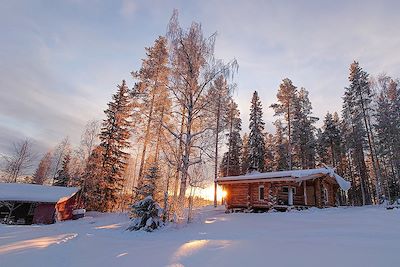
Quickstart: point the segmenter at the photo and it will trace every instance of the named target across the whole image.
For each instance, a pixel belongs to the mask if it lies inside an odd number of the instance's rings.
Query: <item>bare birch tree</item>
[[[16,183],[19,177],[28,173],[32,167],[34,162],[36,158],[36,154],[32,150],[32,141],[26,138],[25,140],[13,143],[13,150],[11,155],[5,155],[2,157],[5,163],[3,170],[3,180],[7,182],[12,182]]]
[[[175,10],[168,26],[168,31],[167,36],[169,41],[170,51],[171,73],[171,81],[169,88],[176,104],[175,112],[182,118],[183,131],[181,132],[175,127],[166,127],[169,133],[182,143],[182,154],[181,165],[179,162],[181,176],[180,180],[179,201],[181,206],[183,206],[187,185],[190,167],[202,161],[196,156],[196,150],[203,149],[195,143],[200,138],[198,137],[213,129],[208,124],[204,123],[204,113],[211,100],[207,97],[210,86],[215,79],[220,76],[228,77],[237,66],[236,60],[225,64],[220,60],[215,59],[214,54],[214,49],[216,33],[207,38],[203,34],[200,23],[193,22],[188,29],[184,29],[179,25],[178,18],[178,12]]]
[[[86,124],[83,132],[81,136],[80,145],[78,151],[79,154],[82,159],[82,161],[86,163],[88,159],[96,145],[98,145],[99,141],[98,134],[99,136],[100,128],[100,122],[97,120],[91,120],[86,123]]]

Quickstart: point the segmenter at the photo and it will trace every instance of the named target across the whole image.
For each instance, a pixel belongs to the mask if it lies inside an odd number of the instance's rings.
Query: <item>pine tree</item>
[[[284,129],[280,120],[277,120],[274,124],[276,128],[275,134],[273,139],[274,141],[274,153],[273,151],[274,159],[274,170],[276,171],[280,171],[287,170],[289,166],[288,161],[288,150],[287,152],[288,147],[287,143],[288,141],[284,135]]]
[[[103,211],[114,211],[119,203],[119,199],[123,184],[124,184],[123,175],[128,157],[126,150],[130,146],[129,139],[131,135],[130,130],[131,105],[130,104],[130,93],[125,81],[122,81],[122,85],[118,86],[117,93],[113,95],[112,101],[108,103],[108,109],[104,111],[107,117],[103,122],[100,135],[99,137],[101,141],[100,145],[103,149],[102,153],[102,174],[104,179],[103,198]]]
[[[282,128],[285,132],[288,140],[287,144],[287,148],[288,168],[292,170],[292,130],[294,117],[297,88],[293,84],[290,79],[286,78],[281,82],[277,95],[278,103],[272,104],[271,106],[275,112],[275,116],[283,115],[285,121],[288,127]]]
[[[220,139],[222,135],[220,133],[230,126],[223,122],[223,118],[227,116],[228,111],[231,99],[230,93],[231,95],[230,89],[225,78],[221,75],[216,79],[212,85],[208,96],[207,96],[210,100],[210,104],[209,109],[210,113],[209,120],[210,120],[209,124],[214,126],[215,145],[214,152],[214,207],[218,206],[217,205],[217,187],[218,169],[219,153]]]
[[[229,133],[227,134],[228,140],[227,144],[228,150],[224,154],[220,168],[220,172],[221,176],[235,176],[241,174],[241,165],[242,145],[243,147],[242,139],[240,134],[241,128],[241,124],[240,113],[235,102],[231,102],[227,115],[226,122],[229,128]]]
[[[50,175],[50,171],[52,159],[52,154],[50,151],[46,153],[41,160],[33,176],[33,183],[38,184],[44,184],[44,182],[48,179]]]
[[[359,187],[361,195],[361,199],[363,205],[372,203],[371,196],[370,180],[366,163],[364,147],[367,143],[367,138],[370,142],[370,139],[367,114],[371,100],[371,93],[368,82],[368,74],[359,66],[358,62],[353,62],[350,67],[350,73],[349,78],[350,86],[345,88],[343,111],[343,116],[346,127],[347,142],[348,148],[352,150],[352,154],[359,179]],[[372,149],[372,145],[370,145],[370,153],[373,154]]]
[[[68,154],[66,154],[63,160],[61,169],[58,171],[56,177],[55,177],[53,185],[58,186],[64,186],[64,187],[68,186],[71,178],[70,173],[70,168],[69,168],[71,157],[69,152]]]
[[[385,179],[384,183],[385,189],[385,193],[390,200],[397,199],[400,194],[400,87],[398,82],[387,76],[381,76],[378,80],[380,90],[376,102],[377,108],[375,116],[376,121],[375,126],[377,133],[378,154],[384,166]]]
[[[250,112],[250,122],[249,127],[250,131],[249,138],[249,167],[248,171],[257,171],[262,172],[264,171],[265,149],[264,135],[263,130],[264,132],[264,127],[262,107],[257,91],[255,91],[252,98]]]
[[[137,133],[141,138],[143,144],[142,149],[138,177],[138,184],[142,183],[143,175],[145,168],[145,161],[149,153],[149,147],[152,142],[157,142],[157,145],[161,139],[161,134],[163,129],[161,124],[165,121],[165,115],[169,112],[171,104],[169,99],[167,90],[169,70],[168,65],[168,57],[167,42],[166,38],[160,36],[155,42],[153,46],[146,49],[146,58],[142,60],[142,64],[141,69],[137,72],[132,72],[132,76],[137,79],[136,89],[143,95],[142,99],[143,101],[140,105],[140,113],[138,114],[141,118],[142,129],[144,128],[143,133]],[[158,154],[158,152],[154,151],[152,152]]]

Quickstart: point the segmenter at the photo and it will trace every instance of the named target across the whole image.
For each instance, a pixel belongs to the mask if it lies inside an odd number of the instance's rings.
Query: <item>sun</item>
[[[222,190],[221,196],[222,198],[226,198],[227,194],[228,193],[224,190]]]
[[[214,200],[214,184],[212,183],[207,187],[198,191],[196,194],[197,195],[205,199],[210,200]],[[227,194],[228,193],[221,188],[223,187],[217,186],[217,200],[220,201],[221,201],[221,199],[226,197]]]

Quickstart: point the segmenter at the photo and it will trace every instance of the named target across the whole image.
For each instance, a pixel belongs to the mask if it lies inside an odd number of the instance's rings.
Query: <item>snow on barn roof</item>
[[[219,182],[240,181],[245,180],[253,180],[266,179],[288,181],[294,181],[299,182],[305,180],[314,179],[326,175],[328,175],[336,180],[338,184],[343,190],[347,191],[351,187],[351,183],[347,181],[342,177],[335,173],[333,169],[327,167],[323,168],[300,170],[296,170],[282,171],[261,173],[257,172],[253,172],[245,175],[237,176],[220,177],[216,180]]]
[[[0,183],[0,201],[19,201],[32,202],[55,203],[67,199],[71,197],[79,191],[79,187],[70,187],[50,186],[29,184],[9,183]]]

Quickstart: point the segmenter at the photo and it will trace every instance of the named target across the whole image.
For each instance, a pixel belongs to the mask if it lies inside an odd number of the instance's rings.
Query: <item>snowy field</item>
[[[298,212],[251,214],[225,214],[223,208],[215,209],[208,207],[197,211],[197,218],[191,225],[173,225],[153,233],[124,231],[129,222],[126,214],[90,214],[84,219],[59,223],[52,225],[14,226],[0,225],[0,267],[31,266],[198,266],[325,266],[380,266],[400,266],[399,250],[400,246],[400,210],[388,210],[376,207],[316,209]]]

